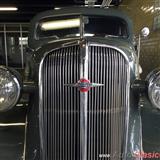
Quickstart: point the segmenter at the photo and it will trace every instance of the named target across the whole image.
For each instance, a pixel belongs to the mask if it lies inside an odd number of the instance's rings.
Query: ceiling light
[[[48,30],[55,30],[64,29],[73,28],[80,27],[80,20],[79,18],[75,18],[75,19],[58,20],[54,21],[43,22],[41,25],[41,29],[45,31]]]
[[[0,7],[0,11],[17,11],[19,9],[16,7]]]
[[[62,8],[57,7],[53,8],[56,10],[60,10]]]
[[[0,123],[0,127],[4,127],[13,126],[25,126],[25,123]]]

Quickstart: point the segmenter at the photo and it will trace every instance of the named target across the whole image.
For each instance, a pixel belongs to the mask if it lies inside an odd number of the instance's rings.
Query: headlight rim
[[[22,85],[22,81],[18,72],[15,70],[11,68],[1,65],[0,66],[0,70],[3,70],[7,72],[10,76],[16,85],[18,90],[16,91],[18,91],[17,94],[16,98],[14,102],[15,103],[13,103],[6,108],[0,109],[0,112],[5,112],[11,110],[15,105],[16,107],[16,105],[19,100],[21,96]]]
[[[146,80],[148,83],[148,94],[149,100],[150,100],[152,104],[155,108],[160,110],[160,106],[155,102],[153,96],[152,98],[153,94],[152,93],[156,83],[158,80],[159,78],[160,80],[160,68],[157,68],[155,69],[149,73],[147,77],[146,76]]]

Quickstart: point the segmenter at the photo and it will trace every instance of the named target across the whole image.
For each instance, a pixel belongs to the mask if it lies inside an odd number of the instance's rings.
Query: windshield
[[[127,26],[126,22],[123,19],[115,17],[110,16],[83,16],[84,30],[84,36],[91,36],[106,37],[110,36],[115,37],[121,37],[125,38],[128,37]],[[79,17],[61,17],[53,20],[53,17],[51,21],[51,19],[47,19],[40,22],[38,27],[37,30],[37,38],[39,39],[48,38],[52,38],[50,37],[57,39],[68,37],[76,37],[80,36],[80,27],[82,27],[81,22],[81,18]]]
[[[93,16],[88,18],[88,22],[85,26],[85,33],[90,34],[96,36],[105,37],[109,36],[116,37],[128,37],[127,29],[127,25],[124,20],[116,17],[104,17],[96,16],[98,17]]]

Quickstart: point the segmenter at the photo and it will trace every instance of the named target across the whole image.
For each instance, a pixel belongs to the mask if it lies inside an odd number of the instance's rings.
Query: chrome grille
[[[53,51],[46,56],[41,66],[40,75],[40,91],[41,95],[40,99],[42,102],[39,109],[40,111],[40,124],[41,146],[41,160],[80,160],[80,150],[81,146],[80,137],[80,106],[81,108],[80,99],[80,91],[75,88],[65,86],[64,84],[69,84],[76,83],[80,78],[80,58],[81,50],[79,46],[72,46],[59,49]],[[125,144],[127,129],[127,123],[126,118],[129,100],[128,97],[129,89],[128,85],[130,76],[128,63],[122,54],[118,51],[111,48],[100,46],[89,46],[88,51],[89,60],[88,67],[88,77],[91,82],[104,84],[103,87],[92,88],[88,93],[87,128],[88,126],[87,137],[87,160],[96,160],[100,159],[109,160],[120,160],[119,156],[124,153]]]
[[[128,104],[127,100],[128,94],[128,85],[127,83],[129,78],[128,69],[128,65],[125,59],[122,54],[113,49],[104,47],[91,46],[89,49],[90,56],[89,67],[89,78],[91,82],[104,84],[104,87],[97,87],[91,90],[88,95],[88,112],[89,110],[88,119],[88,147],[87,145],[88,151],[88,160],[106,159],[113,160],[121,160],[118,158],[122,155],[125,146],[124,142],[126,135],[126,125],[125,121]]]

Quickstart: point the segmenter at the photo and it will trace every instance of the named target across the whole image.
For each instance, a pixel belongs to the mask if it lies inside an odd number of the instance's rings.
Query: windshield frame
[[[40,21],[38,27],[37,25],[36,34],[36,40],[52,39],[55,40],[64,39],[68,38],[81,37],[81,38],[89,36],[100,37],[106,38],[109,37],[116,38],[120,38],[127,39],[129,35],[128,28],[127,24],[124,19],[118,17],[110,16],[97,16],[87,15],[84,15],[80,16],[66,16],[58,17],[50,18],[42,19],[44,20]],[[109,19],[113,19],[115,22],[115,19],[119,20],[119,22],[124,23],[122,24],[126,26],[125,27],[126,35],[119,36],[117,35],[104,33],[104,35],[103,35],[100,33],[95,33],[99,36],[93,36],[95,35],[86,32],[86,28],[88,24],[89,26],[90,20],[88,19],[97,19],[95,18],[100,19],[106,19],[106,23],[108,20]],[[72,20],[73,19],[80,19],[80,23],[79,27],[74,28],[69,28],[53,30],[49,30],[45,31],[41,29],[41,27],[43,24],[44,23],[54,21]],[[52,34],[49,36],[44,36],[40,34],[43,32],[58,32],[60,31],[61,33],[65,33],[65,30],[68,30],[66,29],[70,30],[72,29],[74,31],[76,28],[78,32],[76,33],[68,34],[64,34],[64,36],[58,36],[58,33],[57,34]],[[97,30],[99,26],[100,27],[99,25],[97,28]],[[105,25],[105,22],[104,23]],[[120,26],[120,23],[119,24]],[[106,31],[107,33],[107,30]]]

